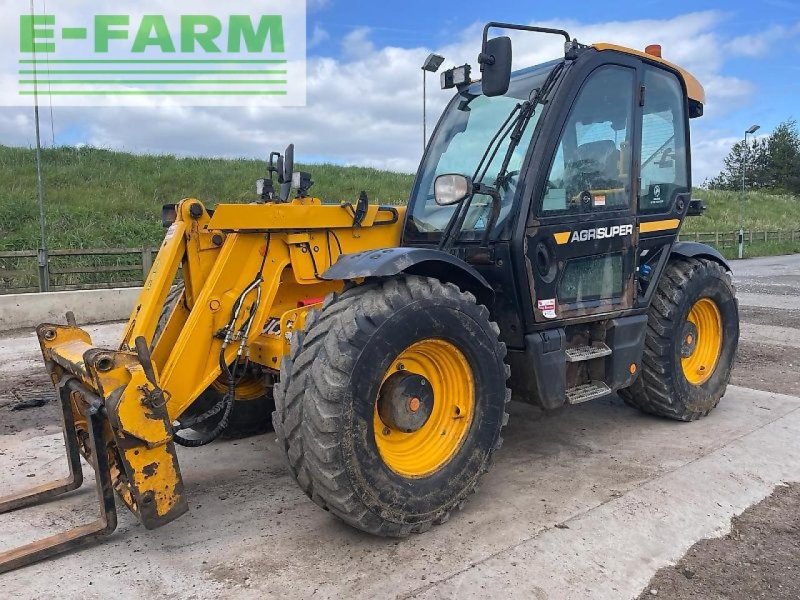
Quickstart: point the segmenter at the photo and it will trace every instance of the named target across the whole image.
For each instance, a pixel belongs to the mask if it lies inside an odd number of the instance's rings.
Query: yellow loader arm
[[[219,205],[211,214],[198,200],[186,199],[177,205],[175,221],[170,226],[134,308],[118,349],[95,348],[88,333],[78,327],[69,312],[66,325],[44,324],[36,328],[43,357],[61,403],[70,475],[65,479],[0,500],[0,513],[54,498],[82,485],[81,454],[95,469],[101,516],[97,522],[0,554],[1,573],[83,545],[112,532],[116,526],[114,492],[148,529],[165,525],[188,510],[175,447],[173,425],[207,387],[221,376],[222,366],[248,360],[276,373],[287,350],[290,329],[302,325],[306,312],[330,292],[342,289],[342,281],[324,281],[320,275],[344,254],[399,245],[404,208],[369,206],[360,223],[351,205],[322,205],[318,199],[305,198],[282,204]],[[186,287],[156,341],[152,342],[166,301],[180,269]]]

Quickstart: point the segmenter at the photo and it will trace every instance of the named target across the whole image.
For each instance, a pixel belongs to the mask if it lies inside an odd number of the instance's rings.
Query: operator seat
[[[602,179],[614,181],[619,179],[620,152],[613,141],[609,140],[599,140],[582,144],[577,147],[575,154],[575,164],[578,170],[585,174],[595,173],[599,175]]]

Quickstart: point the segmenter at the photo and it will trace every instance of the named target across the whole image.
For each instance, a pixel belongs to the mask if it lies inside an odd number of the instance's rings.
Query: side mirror
[[[282,181],[281,183],[291,182],[294,170],[294,144],[289,144],[285,150],[283,166]]]
[[[455,204],[465,199],[472,191],[472,183],[469,177],[459,174],[444,174],[438,176],[434,183],[434,197],[437,204],[441,206],[447,206]]]
[[[288,200],[291,192],[293,175],[294,161],[293,155],[294,153],[294,144],[289,144],[286,149],[284,154],[283,159],[279,158],[277,166],[278,172],[278,179],[280,186],[279,198],[284,202]]]
[[[500,36],[486,41],[478,60],[481,66],[482,78],[482,93],[487,97],[504,95],[508,90],[510,82],[512,58],[512,48],[511,39],[507,36]]]

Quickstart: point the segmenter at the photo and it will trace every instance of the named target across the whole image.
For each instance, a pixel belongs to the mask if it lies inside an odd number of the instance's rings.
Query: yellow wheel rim
[[[260,378],[253,377],[248,375],[244,377],[241,381],[236,384],[236,400],[254,400],[259,398],[266,393],[266,388]],[[212,383],[212,388],[221,393],[228,393],[228,385],[226,377],[222,376]]]
[[[379,411],[379,401],[376,397],[373,423],[376,444],[380,455],[386,466],[399,475],[412,478],[425,477],[439,470],[456,455],[464,440],[472,422],[475,408],[474,385],[472,370],[464,354],[454,345],[444,340],[431,338],[412,344],[396,358],[382,380],[381,390],[385,390],[387,379],[398,373],[421,376],[424,380],[423,385],[429,385],[432,395],[428,401],[430,414],[422,426],[411,432],[399,429],[396,424],[385,422]],[[420,399],[413,396],[407,399],[412,411],[417,411],[420,405]]]
[[[716,303],[709,298],[701,298],[692,307],[687,317],[687,322],[694,326],[683,331],[681,364],[684,375],[689,383],[699,386],[706,382],[712,375],[718,362],[722,348],[723,334],[721,313]]]

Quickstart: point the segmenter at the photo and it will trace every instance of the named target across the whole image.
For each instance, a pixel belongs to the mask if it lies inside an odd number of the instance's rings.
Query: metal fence
[[[156,247],[133,248],[50,250],[41,256],[34,250],[0,252],[0,294],[87,289],[97,289],[138,286],[142,284],[151,267]],[[766,243],[800,242],[800,230],[744,231],[745,246]],[[680,233],[679,239],[706,243],[719,249],[736,248],[738,241],[738,232],[717,232]]]
[[[689,241],[696,241],[708,244],[718,249],[733,248],[737,247],[739,231],[723,232],[700,232],[682,233],[678,236],[680,240]],[[744,243],[745,247],[753,244],[793,242],[800,241],[800,230],[784,230],[762,231],[744,230]]]
[[[138,286],[142,284],[151,267],[156,248],[145,247],[133,249],[127,248],[50,250],[42,255],[36,251],[0,251],[0,294],[87,289],[97,289]]]

